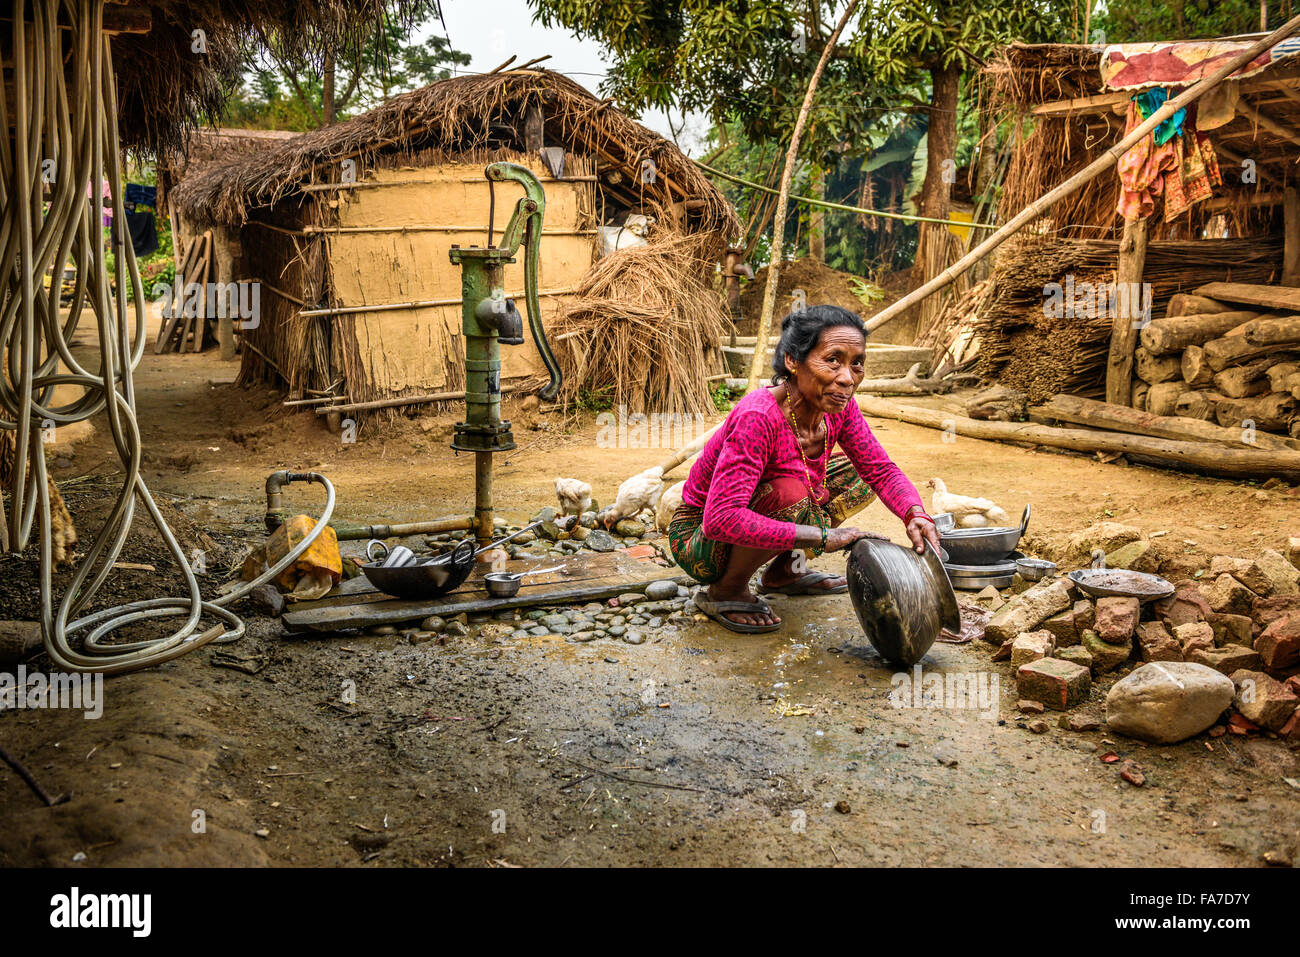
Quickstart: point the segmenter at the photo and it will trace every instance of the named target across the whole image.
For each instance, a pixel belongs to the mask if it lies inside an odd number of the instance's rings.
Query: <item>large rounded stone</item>
[[[666,579],[649,583],[646,587],[645,592],[646,598],[650,600],[658,601],[676,597],[677,593],[677,586],[676,582],[670,579]]]
[[[1109,728],[1118,733],[1150,742],[1163,744],[1178,742],[1204,731],[1232,704],[1235,688],[1231,679],[1207,666],[1193,662],[1171,662],[1146,663],[1112,686],[1106,700],[1106,718]]]

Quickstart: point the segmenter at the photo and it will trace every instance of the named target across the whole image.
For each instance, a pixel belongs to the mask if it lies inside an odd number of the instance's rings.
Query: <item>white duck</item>
[[[970,528],[991,526],[996,527],[1010,527],[1010,519],[1007,513],[993,501],[983,498],[977,498],[950,493],[942,480],[936,477],[926,482],[927,487],[933,489],[932,498],[932,514],[948,513],[953,515],[957,527]]]

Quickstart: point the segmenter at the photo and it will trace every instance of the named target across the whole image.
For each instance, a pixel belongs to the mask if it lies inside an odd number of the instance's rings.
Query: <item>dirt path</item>
[[[936,645],[924,669],[999,674],[998,712],[890,706],[891,672],[863,640],[847,597],[784,599],[782,633],[741,639],[699,624],[640,646],[454,639],[444,646],[370,637],[281,638],[277,624],[258,618],[235,651],[265,665],[254,675],[211,666],[209,651],[105,684],[105,715],[95,722],[65,711],[0,713],[0,739],[53,791],[74,791],[69,803],[45,810],[13,774],[0,772],[0,864],[147,864],[170,863],[374,864],[1016,864],[1253,865],[1268,849],[1296,846],[1296,794],[1281,778],[1297,775],[1297,755],[1275,740],[1224,737],[1157,749],[1097,732],[1031,734],[1018,723],[1009,668],[989,664],[989,646]],[[463,512],[472,500],[472,467],[448,451],[450,416],[364,432],[348,446],[307,415],[284,415],[277,394],[232,389],[233,367],[207,355],[146,357],[137,378],[150,484],[188,520],[188,535],[253,536],[260,529],[264,475],[283,466],[321,469],[339,486],[341,519],[409,520]],[[935,431],[890,422],[873,423],[887,449],[917,483],[937,474],[953,491],[991,496],[1012,512],[1032,500],[1036,536],[1058,537],[1105,517],[1161,532],[1198,555],[1279,545],[1300,526],[1300,498],[1292,493],[963,439],[947,445]],[[600,449],[592,422],[568,435],[520,429],[518,450],[496,472],[501,512],[518,521],[552,500],[555,475],[581,476],[608,500],[617,481],[665,456],[662,449]],[[96,474],[111,459],[103,436],[94,436],[55,472],[61,480]],[[1147,786],[1134,789],[1098,758],[1107,749],[1137,760],[1147,769]],[[873,504],[859,524],[898,537],[897,520]],[[149,595],[170,583],[161,575],[122,586]],[[317,508],[316,492],[294,488],[290,500],[308,512]],[[68,497],[79,519],[93,495]],[[30,567],[11,560],[4,570],[14,581]],[[1095,713],[1112,679],[1102,679],[1092,697]],[[356,688],[355,707],[339,705],[344,686]],[[802,706],[812,714],[779,715],[781,704]]]

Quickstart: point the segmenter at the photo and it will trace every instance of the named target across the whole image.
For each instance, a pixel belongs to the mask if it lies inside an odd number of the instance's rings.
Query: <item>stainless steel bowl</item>
[[[495,572],[484,575],[483,579],[486,591],[491,597],[506,598],[515,596],[521,588],[522,573]]]
[[[953,528],[949,530],[940,530],[940,539],[944,549],[949,553],[951,563],[966,565],[987,565],[1004,561],[1014,552],[1027,527],[1030,514],[1030,506],[1026,504],[1020,527]]]
[[[1028,581],[1038,581],[1053,575],[1057,569],[1056,563],[1041,559],[1031,558],[1021,558],[1016,563],[1016,569],[1022,578]]]

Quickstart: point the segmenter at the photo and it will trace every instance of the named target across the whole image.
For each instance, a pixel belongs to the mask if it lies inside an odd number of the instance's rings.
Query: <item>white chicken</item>
[[[555,482],[555,488],[561,515],[578,515],[590,509],[592,498],[592,486],[588,483],[576,479],[556,477]]]
[[[1008,514],[994,502],[988,499],[971,497],[949,493],[943,481],[938,478],[931,478],[925,485],[934,490],[932,494],[932,514],[948,513],[953,515],[956,527],[962,528],[993,527],[1010,527],[1010,520]]]
[[[629,478],[622,483],[617,492],[614,504],[604,512],[602,519],[606,529],[612,528],[621,519],[634,516],[645,508],[655,509],[665,488],[662,478],[663,470],[661,466],[655,466]]]
[[[677,509],[683,504],[683,492],[686,482],[682,481],[667,488],[662,494],[656,507],[655,526],[661,531],[666,532],[668,525]]]

